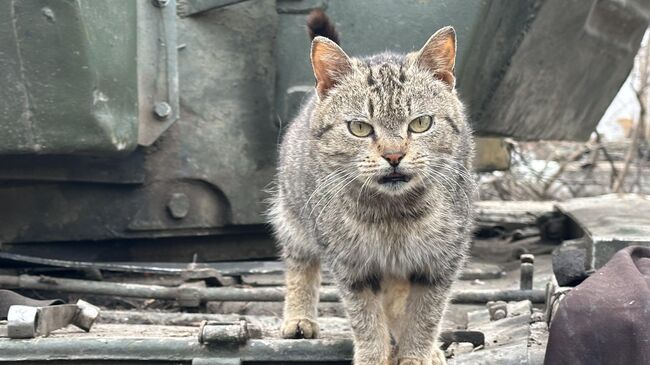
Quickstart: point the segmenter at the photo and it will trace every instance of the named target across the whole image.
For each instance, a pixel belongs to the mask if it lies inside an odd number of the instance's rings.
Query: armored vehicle
[[[387,0],[5,0],[0,6],[0,253],[15,263],[79,270],[90,276],[106,271],[152,275],[190,275],[183,279],[212,278],[224,289],[233,284],[267,285],[276,281],[254,275],[282,272],[270,263],[259,266],[182,266],[188,263],[276,258],[276,250],[265,223],[265,199],[275,171],[277,146],[284,130],[315,85],[309,61],[310,41],[304,28],[305,16],[314,9],[323,9],[338,24],[344,49],[352,55],[366,55],[389,49],[400,52],[413,51],[441,26],[453,25],[458,35],[457,90],[467,104],[479,143],[478,169],[507,168],[508,156],[499,139],[506,137],[522,140],[586,140],[629,74],[650,16],[650,3],[644,0],[397,1]],[[211,324],[201,329],[201,341],[184,348],[185,340],[125,339],[115,342],[101,340],[103,335],[78,342],[86,355],[73,358],[79,361],[149,361],[206,364],[233,364],[239,361],[297,361],[307,352],[317,360],[336,362],[350,352],[349,341],[288,344],[275,354],[274,342],[250,342],[243,355],[217,361],[206,343],[238,344],[257,336],[254,326],[233,316],[212,318],[229,325]],[[31,358],[21,353],[31,343],[1,342],[0,361],[35,361],[68,359],[69,338],[53,338]],[[153,299],[177,299],[191,308],[210,300],[251,300],[239,291],[234,297],[222,290],[214,297],[201,297],[191,289],[164,294],[148,292]],[[491,299],[544,301],[544,294],[526,285],[528,292],[460,297],[459,302],[484,302]],[[45,282],[27,285],[4,276],[0,286],[52,290]],[[262,288],[253,298],[277,301],[275,289]],[[143,292],[133,293],[103,288],[113,295],[142,297]],[[507,309],[533,313],[530,303]],[[97,293],[75,285],[76,293]],[[141,356],[124,350],[131,345]],[[528,220],[515,228],[533,224]]]

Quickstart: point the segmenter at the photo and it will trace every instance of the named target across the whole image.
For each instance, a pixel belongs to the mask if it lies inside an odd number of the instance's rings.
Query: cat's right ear
[[[316,87],[319,97],[322,98],[327,95],[328,91],[338,83],[344,75],[352,70],[350,58],[346,54],[336,43],[325,37],[318,36],[312,41],[311,52],[311,60],[314,73],[316,80]]]
[[[427,42],[417,54],[417,62],[419,66],[435,74],[436,78],[444,82],[453,90],[455,86],[455,77],[454,73],[457,43],[454,27],[448,26],[439,30],[429,38]]]

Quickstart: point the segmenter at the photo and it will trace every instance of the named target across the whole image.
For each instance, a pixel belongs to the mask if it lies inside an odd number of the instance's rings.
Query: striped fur
[[[354,332],[356,365],[398,364],[437,365],[446,362],[435,344],[440,319],[444,311],[450,287],[462,266],[468,249],[472,218],[473,178],[470,174],[473,151],[472,131],[464,115],[463,107],[447,77],[441,79],[435,66],[423,67],[421,57],[424,51],[404,55],[385,53],[365,58],[346,58],[346,71],[327,70],[316,77],[332,77],[327,88],[313,95],[289,127],[281,146],[276,190],[273,195],[269,216],[288,268],[288,290],[282,336],[288,338],[317,337],[316,306],[320,277],[315,274],[322,263],[327,265],[336,278]],[[381,155],[390,148],[406,152],[398,167],[400,172],[412,176],[408,183],[380,184],[380,178],[394,170]],[[408,122],[421,115],[434,116],[433,126],[427,132],[416,134],[408,131]],[[346,123],[351,120],[362,120],[372,125],[375,134],[362,138],[352,135]],[[316,37],[313,47],[331,47],[328,52],[343,52],[326,40]],[[391,336],[398,342],[395,351],[390,344]],[[453,70],[443,70],[453,76]]]

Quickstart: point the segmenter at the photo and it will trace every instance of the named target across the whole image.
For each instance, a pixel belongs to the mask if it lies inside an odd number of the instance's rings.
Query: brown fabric
[[[43,306],[53,305],[60,304],[64,304],[65,302],[59,299],[47,300],[37,300],[22,296],[12,291],[6,290],[0,290],[0,320],[4,320],[7,319],[7,314],[10,306],[15,305],[36,306],[34,307]]]
[[[632,246],[617,252],[608,263],[571,291],[563,299],[551,324],[550,334],[544,365],[650,365],[650,247]]]

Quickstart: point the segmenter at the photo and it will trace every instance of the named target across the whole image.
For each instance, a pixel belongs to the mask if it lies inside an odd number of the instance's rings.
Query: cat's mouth
[[[389,174],[380,178],[379,180],[379,184],[389,184],[394,183],[407,182],[410,180],[410,176],[404,174],[396,173],[398,172],[393,172]]]

